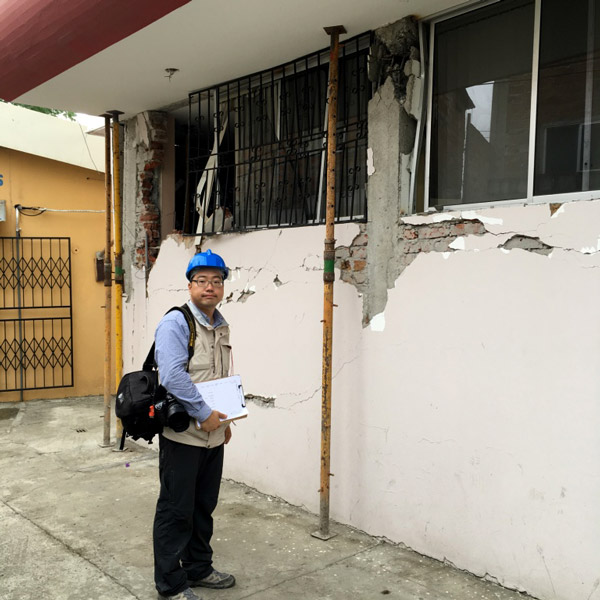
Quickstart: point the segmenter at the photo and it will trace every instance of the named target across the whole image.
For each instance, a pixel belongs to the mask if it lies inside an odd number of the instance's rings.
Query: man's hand
[[[218,412],[220,411],[213,410],[211,414],[205,421],[201,422],[201,429],[206,432],[210,432],[216,430],[221,424],[221,419],[226,419],[228,415]]]
[[[227,444],[228,444],[231,439],[232,435],[231,427],[229,426],[226,427],[224,434],[225,434],[225,438],[224,443]]]

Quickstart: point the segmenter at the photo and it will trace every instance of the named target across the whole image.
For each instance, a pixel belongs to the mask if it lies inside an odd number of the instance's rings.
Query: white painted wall
[[[552,217],[548,205],[492,209],[462,216],[480,218],[490,233],[456,242],[457,252],[421,254],[399,277],[376,327],[362,328],[362,301],[353,286],[336,281],[335,308],[331,517],[483,576],[487,573],[502,583],[544,599],[595,600],[600,598],[599,542],[600,538],[600,349],[600,201],[566,204]],[[235,428],[232,443],[227,447],[226,476],[318,512],[319,493],[322,275],[323,227],[302,228],[219,236],[205,246],[222,255],[234,271],[225,294],[232,297],[221,309],[231,324],[236,371],[242,375],[246,393],[276,397],[273,409],[250,404],[250,417]],[[142,338],[133,361],[131,340],[125,342],[126,363],[138,368],[151,341],[149,336],[165,309],[186,299],[185,267],[194,250],[193,241],[170,237],[163,245],[147,286],[137,285],[126,310],[127,333]],[[549,257],[521,250],[505,251],[497,247],[515,232],[535,236],[555,248]],[[336,226],[337,245],[347,245],[358,232],[357,225]],[[438,217],[406,217],[412,223],[432,221]],[[256,292],[243,302],[236,301],[245,289]]]
[[[7,103],[0,103],[0,146],[38,156],[97,171],[104,172],[104,144],[104,138],[88,134],[79,123],[61,118],[45,114]]]

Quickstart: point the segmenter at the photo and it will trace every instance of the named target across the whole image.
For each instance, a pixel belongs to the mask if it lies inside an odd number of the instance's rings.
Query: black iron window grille
[[[327,100],[329,53],[328,49],[304,57],[278,67],[190,94],[189,99],[188,182],[187,201],[195,211],[184,219],[186,232],[207,234],[229,230],[240,231],[254,229],[319,224],[325,221],[326,174]],[[371,95],[371,84],[368,79],[367,64],[371,35],[367,33],[343,42],[340,49],[338,107],[336,187],[336,221],[358,221],[366,219],[366,181],[367,105]]]

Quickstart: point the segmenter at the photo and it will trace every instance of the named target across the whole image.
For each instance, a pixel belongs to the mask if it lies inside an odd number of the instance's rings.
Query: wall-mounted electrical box
[[[0,200],[0,222],[2,222],[6,221],[6,201],[4,200]]]
[[[104,250],[96,252],[95,257],[95,277],[97,282],[104,281],[104,261],[105,251]]]

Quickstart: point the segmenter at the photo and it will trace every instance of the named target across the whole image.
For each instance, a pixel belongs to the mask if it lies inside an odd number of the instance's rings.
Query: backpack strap
[[[195,319],[189,307],[186,303],[185,305],[172,307],[166,314],[175,311],[181,312],[185,318],[189,328],[188,351],[188,367],[194,352],[195,346],[196,332]],[[147,371],[155,370],[157,367],[155,360],[155,343],[153,342],[152,346],[143,364],[142,370]]]
[[[188,305],[185,304],[180,307],[173,307],[169,312],[176,310],[182,313],[186,319],[189,329],[188,352],[188,366],[194,354],[195,347],[196,333],[195,319]]]
[[[124,445],[127,433],[125,427],[122,428],[122,433],[119,448],[119,450],[122,451],[124,450]]]
[[[154,352],[155,354],[155,342],[153,342],[151,347],[146,358],[143,363],[142,370],[148,372],[152,371],[155,367]]]

